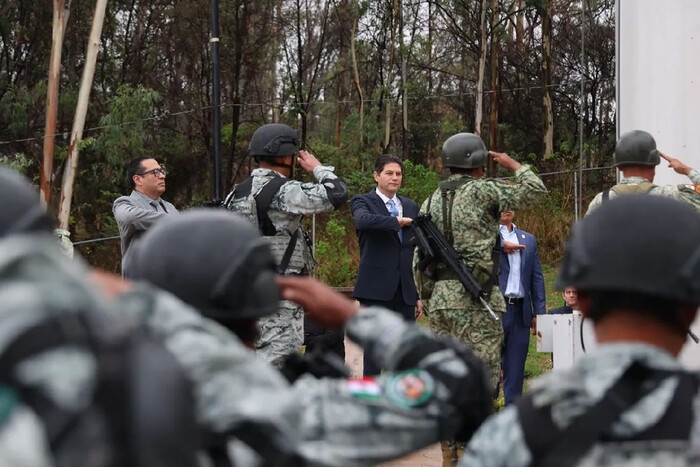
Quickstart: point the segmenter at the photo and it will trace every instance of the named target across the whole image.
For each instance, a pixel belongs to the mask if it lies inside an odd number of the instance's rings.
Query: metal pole
[[[312,252],[315,257],[316,251],[316,215],[315,212],[312,216]]]
[[[218,4],[218,0],[211,0],[211,36],[210,40],[212,59],[212,84],[213,148],[214,161],[213,168],[213,182],[212,201],[217,202],[221,200],[221,195],[222,191],[221,186],[222,163],[221,152],[221,120],[220,97],[220,82],[219,55]]]
[[[582,203],[583,193],[583,132],[585,101],[585,73],[586,69],[585,52],[585,14],[586,0],[582,0],[581,3],[581,60],[581,72],[579,124],[579,156],[578,197],[577,203]],[[581,212],[583,207],[582,204],[577,204],[577,209]]]
[[[579,202],[577,177],[578,173],[574,171],[573,174],[573,180],[574,198],[575,220],[576,221],[580,220],[579,219]]]

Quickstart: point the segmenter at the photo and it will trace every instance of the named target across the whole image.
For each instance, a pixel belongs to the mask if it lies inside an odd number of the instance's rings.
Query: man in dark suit
[[[359,240],[361,255],[359,269],[353,296],[364,305],[381,305],[400,314],[407,321],[414,321],[417,305],[419,316],[422,311],[412,274],[413,247],[412,240],[414,233],[410,226],[413,219],[418,213],[418,205],[410,199],[397,194],[402,182],[403,168],[401,159],[392,155],[382,155],[375,161],[374,178],[378,186],[364,195],[356,195],[351,200],[351,207]],[[364,362],[364,375],[378,374],[380,370],[374,362],[369,360],[365,353]]]
[[[504,342],[502,349],[502,363],[505,404],[510,404],[522,395],[525,364],[528,351],[530,330],[534,336],[536,332],[536,316],[546,312],[544,279],[539,258],[536,240],[530,233],[518,229],[513,223],[514,211],[503,211],[501,215],[500,233],[503,252],[500,262],[499,287],[506,301],[506,312],[503,316]]]

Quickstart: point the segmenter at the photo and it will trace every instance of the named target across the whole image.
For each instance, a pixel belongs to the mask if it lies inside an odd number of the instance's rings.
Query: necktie
[[[392,217],[397,217],[399,216],[399,212],[394,200],[390,199],[387,203],[388,209],[389,212]],[[398,235],[401,242],[402,240],[402,232],[401,228],[398,232]]]
[[[153,200],[150,204],[155,208],[155,211],[159,211],[159,205],[162,210],[162,211],[166,213],[168,212],[164,205],[162,201],[157,200]]]

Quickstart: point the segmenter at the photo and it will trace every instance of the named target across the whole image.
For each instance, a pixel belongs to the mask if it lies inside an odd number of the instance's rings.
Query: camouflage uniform
[[[493,268],[492,250],[499,235],[500,212],[506,210],[521,210],[531,206],[546,193],[546,189],[539,177],[527,166],[522,166],[515,171],[516,183],[473,177],[466,175],[451,175],[445,183],[464,182],[456,189],[452,209],[452,231],[454,247],[476,278],[482,285],[488,281]],[[502,325],[493,319],[480,302],[475,302],[458,280],[452,278],[445,266],[439,266],[437,283],[432,281],[417,271],[416,281],[421,299],[428,299],[429,321],[431,329],[439,335],[450,335],[470,345],[476,354],[485,361],[491,372],[493,387],[497,387],[500,376],[500,350],[503,338]],[[437,227],[443,230],[443,200],[439,187],[423,204],[420,212],[426,212],[430,200],[430,214]],[[488,301],[493,310],[500,313],[505,312],[505,301],[496,285],[491,291]],[[420,255],[416,254],[414,264]]]
[[[318,183],[305,183],[291,179],[281,186],[273,198],[268,211],[268,215],[277,232],[271,245],[277,257],[281,258],[292,234],[298,236],[294,254],[284,274],[309,274],[313,268],[313,256],[300,223],[304,214],[309,214],[332,211],[334,207],[329,198],[324,181],[338,179],[332,166],[320,166],[315,168],[313,173]],[[279,313],[260,320],[260,335],[256,345],[256,351],[267,361],[279,367],[285,356],[300,349],[304,341],[303,322],[303,311],[301,307],[289,301],[281,301]],[[271,178],[282,175],[270,169],[259,168],[252,171],[251,175],[253,179],[251,193],[256,195]],[[227,207],[232,211],[244,215],[248,214],[234,202]]]
[[[453,404],[454,388],[450,384],[451,377],[464,381],[477,376],[459,355],[448,348],[423,356],[416,365],[404,369],[404,356],[418,345],[436,341],[425,330],[405,323],[391,312],[377,308],[366,309],[348,322],[347,332],[380,362],[388,372],[375,380],[316,379],[305,375],[291,385],[274,369],[245,348],[234,335],[164,292],[155,292],[144,287],[139,287],[119,298],[122,311],[144,323],[149,330],[164,339],[167,346],[179,359],[197,385],[199,418],[204,427],[218,433],[233,433],[236,438],[250,434],[245,440],[254,450],[272,456],[292,450],[301,455],[307,465],[339,466],[344,465],[370,465],[400,456],[433,443],[445,436],[453,436],[466,413]],[[419,403],[397,396],[397,382],[405,375],[399,370],[420,371],[421,377],[433,387]],[[234,463],[244,465],[238,453],[245,453],[246,465],[251,465],[250,453],[231,444]]]
[[[690,204],[700,211],[700,170],[694,169],[687,175],[694,186],[682,185],[657,186],[652,184],[645,178],[636,176],[623,178],[619,184],[610,189],[609,194],[610,200],[621,194],[635,193],[639,190],[644,193],[672,198]],[[586,215],[590,214],[594,209],[600,206],[603,202],[603,192],[596,195],[589,205]]]
[[[658,348],[646,344],[617,343],[600,346],[593,352],[585,356],[571,371],[549,373],[532,383],[529,396],[536,407],[550,406],[552,420],[559,428],[568,427],[574,418],[584,413],[599,400],[634,361],[639,362],[648,368],[675,370],[681,369],[679,363],[673,356]],[[698,465],[700,445],[697,423],[700,418],[700,394],[695,395],[693,407],[694,429],[689,442],[666,441],[634,441],[597,444],[575,465],[584,466],[611,465],[622,466],[665,466]],[[517,406],[509,406],[485,422],[471,440],[459,465],[464,466],[526,466],[531,464],[532,455],[525,442]],[[669,407],[678,383],[677,376],[669,376],[655,389],[621,415],[612,426],[612,434],[623,438],[635,436],[656,425]]]
[[[67,260],[55,240],[46,234],[36,234],[3,238],[0,244],[0,349],[4,350],[18,335],[57,313],[94,309],[104,306],[82,281],[84,268],[77,262]],[[22,363],[22,371],[17,375],[25,384],[29,383],[43,391],[54,403],[68,411],[85,404],[85,396],[91,394],[97,379],[95,357],[83,347],[57,347]],[[9,403],[3,392],[1,404],[3,408],[0,424],[0,465],[15,465],[48,466],[54,464],[43,422],[31,409],[15,401],[15,405]],[[84,443],[75,443],[74,457],[95,455]]]

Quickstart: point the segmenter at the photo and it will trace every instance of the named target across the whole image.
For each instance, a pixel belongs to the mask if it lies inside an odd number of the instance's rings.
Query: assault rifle
[[[421,271],[425,271],[430,265],[440,261],[453,271],[468,293],[480,301],[495,320],[499,320],[498,316],[491,308],[485,298],[486,294],[481,285],[472,274],[453,247],[445,238],[433,221],[430,214],[420,214],[411,222],[415,232],[416,245],[420,253],[418,266]]]

